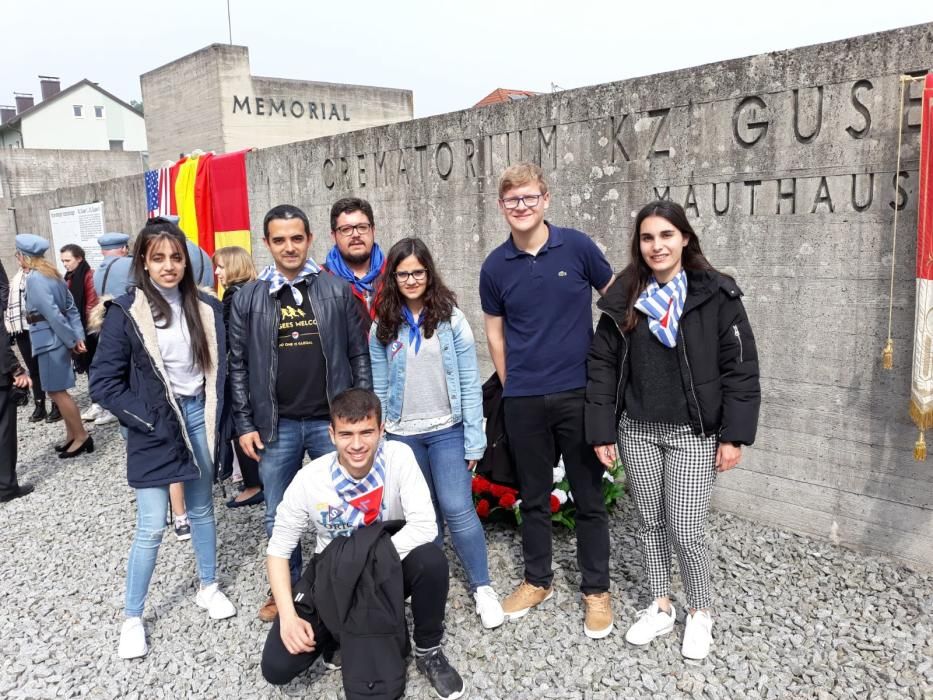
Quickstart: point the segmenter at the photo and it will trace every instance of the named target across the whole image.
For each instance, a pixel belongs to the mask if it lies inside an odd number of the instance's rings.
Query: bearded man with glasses
[[[587,380],[586,361],[592,338],[592,289],[604,294],[615,278],[605,255],[585,232],[553,225],[544,219],[551,198],[541,168],[528,162],[506,168],[499,181],[499,207],[511,231],[508,239],[489,254],[481,267],[480,294],[490,355],[503,386],[505,428],[520,484],[524,570],[524,581],[502,604],[507,619],[516,620],[552,596],[552,531],[550,497],[557,460],[562,454],[576,508],[577,558],[585,607],[584,633],[591,638],[605,638],[613,629],[609,589],[609,538],[607,514],[602,494],[603,469],[584,437],[584,397]]]
[[[375,301],[382,286],[382,277],[385,265],[385,257],[375,240],[375,230],[373,210],[369,202],[359,198],[343,198],[333,204],[330,215],[331,231],[334,242],[323,267],[333,274],[346,280],[351,286],[351,291],[360,303],[360,321],[364,332],[368,333],[370,325],[374,319]]]

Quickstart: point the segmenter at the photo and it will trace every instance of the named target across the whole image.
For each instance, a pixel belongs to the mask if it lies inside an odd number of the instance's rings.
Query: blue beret
[[[32,234],[26,233],[24,234],[18,234],[15,239],[16,250],[28,256],[42,256],[48,249],[50,245],[47,240],[39,236]]]
[[[102,250],[115,250],[127,246],[129,239],[128,234],[112,232],[98,237],[98,243]]]

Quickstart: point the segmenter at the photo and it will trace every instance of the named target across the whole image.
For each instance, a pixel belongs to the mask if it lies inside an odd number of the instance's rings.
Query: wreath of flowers
[[[506,520],[521,524],[519,489],[494,482],[480,475],[473,475],[472,492],[475,509],[481,520]],[[576,511],[562,458],[554,470],[553,478],[554,484],[550,497],[551,519],[569,529],[574,531],[576,523],[575,517]],[[604,471],[602,486],[604,501],[608,510],[612,508],[624,491],[623,480],[624,470],[618,459],[611,469]]]

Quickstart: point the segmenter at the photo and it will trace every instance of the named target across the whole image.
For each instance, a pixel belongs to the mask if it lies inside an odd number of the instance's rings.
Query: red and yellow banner
[[[149,211],[177,215],[179,219],[179,226],[190,240],[210,255],[218,248],[226,246],[240,246],[251,252],[250,222],[245,160],[248,149],[228,154],[200,153],[182,158],[172,165],[161,169],[158,180],[157,197],[155,188],[147,204]]]

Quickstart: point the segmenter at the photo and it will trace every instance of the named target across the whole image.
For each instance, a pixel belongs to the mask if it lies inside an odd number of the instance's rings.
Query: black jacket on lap
[[[313,604],[322,621],[341,647],[343,684],[347,700],[362,698],[382,698],[393,700],[403,696],[406,682],[406,657],[410,651],[404,601],[404,584],[402,564],[390,536],[404,525],[403,520],[374,524],[354,531],[350,537],[335,537],[314,560]],[[296,586],[296,592],[307,586],[306,573],[304,582]]]
[[[760,392],[758,358],[754,337],[741,299],[742,293],[733,279],[714,271],[695,271],[687,270],[687,297],[680,321],[677,345],[680,372],[692,429],[698,435],[716,435],[720,442],[729,442],[739,445],[751,445],[755,440],[760,406]],[[617,443],[617,426],[624,408],[625,387],[630,369],[628,360],[629,338],[621,332],[626,306],[626,280],[620,277],[597,303],[597,308],[602,311],[588,357],[585,420],[586,440],[591,445],[613,444]]]
[[[278,331],[281,312],[279,298],[270,294],[270,282],[256,279],[243,286],[235,295],[229,315],[229,378],[234,425],[237,436],[258,430],[263,441],[275,440],[278,417],[277,384]],[[345,281],[325,272],[309,276],[307,285],[327,367],[326,388],[329,401],[344,390],[354,387],[372,388],[372,380],[367,338],[359,323],[357,302]]]

